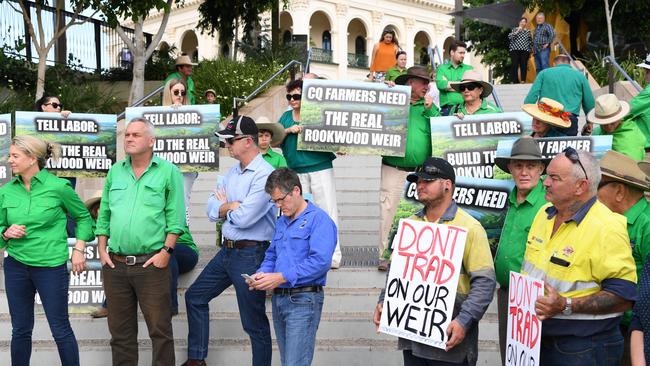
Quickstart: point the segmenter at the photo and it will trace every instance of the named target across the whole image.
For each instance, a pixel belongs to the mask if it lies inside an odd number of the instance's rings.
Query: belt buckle
[[[224,247],[228,249],[233,249],[235,246],[235,241],[233,240],[228,239],[224,240]]]
[[[136,264],[136,256],[131,255],[127,255],[126,257],[125,255],[125,264],[131,266]]]

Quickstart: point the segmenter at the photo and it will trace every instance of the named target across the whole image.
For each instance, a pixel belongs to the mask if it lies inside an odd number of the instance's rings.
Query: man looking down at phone
[[[282,365],[299,366],[310,366],[313,357],[316,335],[321,315],[324,298],[323,288],[337,241],[337,226],[324,210],[305,200],[302,196],[302,186],[298,175],[289,168],[280,168],[271,173],[266,183],[265,190],[271,196],[271,200],[281,211],[283,216],[278,220],[271,244],[257,273],[246,280],[251,289],[266,291],[273,290],[273,322],[281,357]]]

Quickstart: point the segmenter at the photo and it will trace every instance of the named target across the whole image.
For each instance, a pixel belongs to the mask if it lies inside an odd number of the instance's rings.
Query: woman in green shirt
[[[406,67],[407,60],[407,56],[406,52],[402,51],[398,51],[396,55],[397,64],[388,70],[385,77],[384,81],[390,81],[394,82],[397,77],[401,75],[406,74],[407,70]]]
[[[77,222],[76,235],[77,241],[72,251],[72,270],[77,273],[85,270],[85,242],[93,239],[92,222],[88,211],[67,180],[54,176],[44,169],[47,159],[60,157],[60,147],[31,136],[19,136],[14,138],[10,147],[8,160],[15,178],[0,188],[0,247],[5,248],[8,254],[4,261],[5,288],[12,325],[11,356],[13,365],[29,365],[32,345],[31,337],[34,323],[34,297],[38,292],[63,365],[79,365],[79,355],[78,346],[68,318],[68,296],[69,274],[67,269],[68,249],[66,227],[66,212]]]

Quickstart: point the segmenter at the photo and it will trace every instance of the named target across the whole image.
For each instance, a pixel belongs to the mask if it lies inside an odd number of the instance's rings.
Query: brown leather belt
[[[229,249],[240,249],[261,245],[268,244],[268,241],[241,240],[236,240],[224,239],[222,243],[223,247]]]
[[[297,293],[314,292],[318,293],[323,291],[323,287],[321,286],[302,286],[304,287],[288,288],[276,288],[273,290],[273,294],[283,296],[297,294]]]
[[[144,263],[155,255],[159,253],[159,250],[151,253],[138,255],[122,255],[114,253],[109,253],[111,259],[125,264],[130,266],[138,264],[142,264]]]

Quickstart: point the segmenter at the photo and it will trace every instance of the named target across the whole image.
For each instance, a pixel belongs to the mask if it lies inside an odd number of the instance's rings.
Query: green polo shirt
[[[188,76],[186,81],[188,90],[187,89],[189,100],[189,104],[193,104],[192,105],[196,104],[195,91],[195,85],[193,80],[191,76]],[[174,79],[182,79],[182,76],[178,71],[171,74],[164,80],[164,84],[166,84],[169,80]]]
[[[396,66],[394,66],[387,71],[385,77],[383,78],[387,81],[395,81],[396,78],[401,75],[405,75],[407,73],[407,69],[405,68],[401,70]]]
[[[481,105],[478,110],[477,110],[472,114],[475,115],[487,114],[496,113],[502,113],[503,111],[495,105],[491,103],[484,99],[483,98]],[[457,113],[459,112],[465,115],[470,115],[466,109],[465,103],[463,102],[452,109],[452,113]]]
[[[0,232],[4,232],[11,224],[25,225],[26,235],[20,238],[5,241],[0,238],[0,247],[5,247],[8,254],[13,258],[26,265],[41,267],[54,267],[64,264],[68,259],[68,247],[66,227],[67,221],[66,212],[76,221],[75,237],[86,242],[94,239],[92,219],[84,204],[77,195],[68,180],[56,177],[43,168],[30,180],[30,190],[27,191],[21,178],[17,176],[0,188]]]
[[[650,208],[650,206],[644,196],[639,201],[624,213],[627,220],[627,228],[632,248],[632,255],[634,259],[638,278],[641,278],[644,266],[650,253],[650,217],[647,213]],[[621,323],[625,325],[629,325],[632,313],[631,311],[627,311],[624,315]]]
[[[626,120],[634,121],[644,135],[646,140],[645,148],[650,148],[650,83],[639,94],[630,100],[630,105],[631,109],[626,118]]]
[[[329,152],[305,151],[297,150],[297,134],[287,134],[280,146],[287,163],[288,167],[299,173],[306,173],[315,172],[327,169],[333,168],[332,162],[336,157],[333,153]],[[291,110],[283,113],[279,121],[285,129],[297,124],[293,119]]]
[[[168,233],[182,234],[186,226],[185,216],[183,178],[177,167],[163,159],[153,156],[151,162],[140,178],[136,180],[131,164],[130,157],[113,165],[106,178],[97,223],[96,235],[110,237],[109,251],[123,255],[133,255],[150,253],[162,249]]]
[[[383,156],[383,162],[389,165],[414,169],[422,164],[431,154],[432,147],[431,136],[430,118],[440,116],[438,108],[433,104],[431,108],[426,109],[424,105],[424,100],[423,98],[410,105],[407,125],[405,155],[404,157],[387,156]]]
[[[647,142],[645,137],[635,122],[630,120],[624,120],[612,134],[613,138],[612,145],[612,150],[626,155],[635,160],[639,161],[644,160],[645,154],[644,148]],[[605,132],[600,126],[596,126],[593,131],[592,135],[611,135]]]
[[[283,167],[287,167],[287,162],[285,158],[280,154],[274,151],[270,148],[266,151],[267,152],[262,154],[263,159],[268,163],[275,169],[277,169]]]
[[[469,70],[473,70],[473,67],[465,64],[461,64],[455,67],[451,62],[448,62],[438,67],[436,77],[436,82],[437,86],[440,91],[440,106],[459,104],[463,102],[462,96],[459,92],[453,91],[448,91],[449,82],[454,82],[461,81],[464,73]]]
[[[520,272],[526,248],[528,234],[534,219],[537,213],[542,206],[547,203],[544,197],[546,192],[541,180],[530,192],[522,203],[517,203],[517,188],[515,187],[509,195],[509,206],[500,238],[495,259],[496,280],[503,289],[509,287],[509,271]]]
[[[541,97],[550,98],[564,104],[564,110],[579,115],[581,106],[585,114],[594,108],[595,102],[592,92],[587,79],[581,72],[574,69],[568,64],[559,64],[554,67],[545,69],[538,74],[529,92],[524,101],[524,104],[536,104]]]

